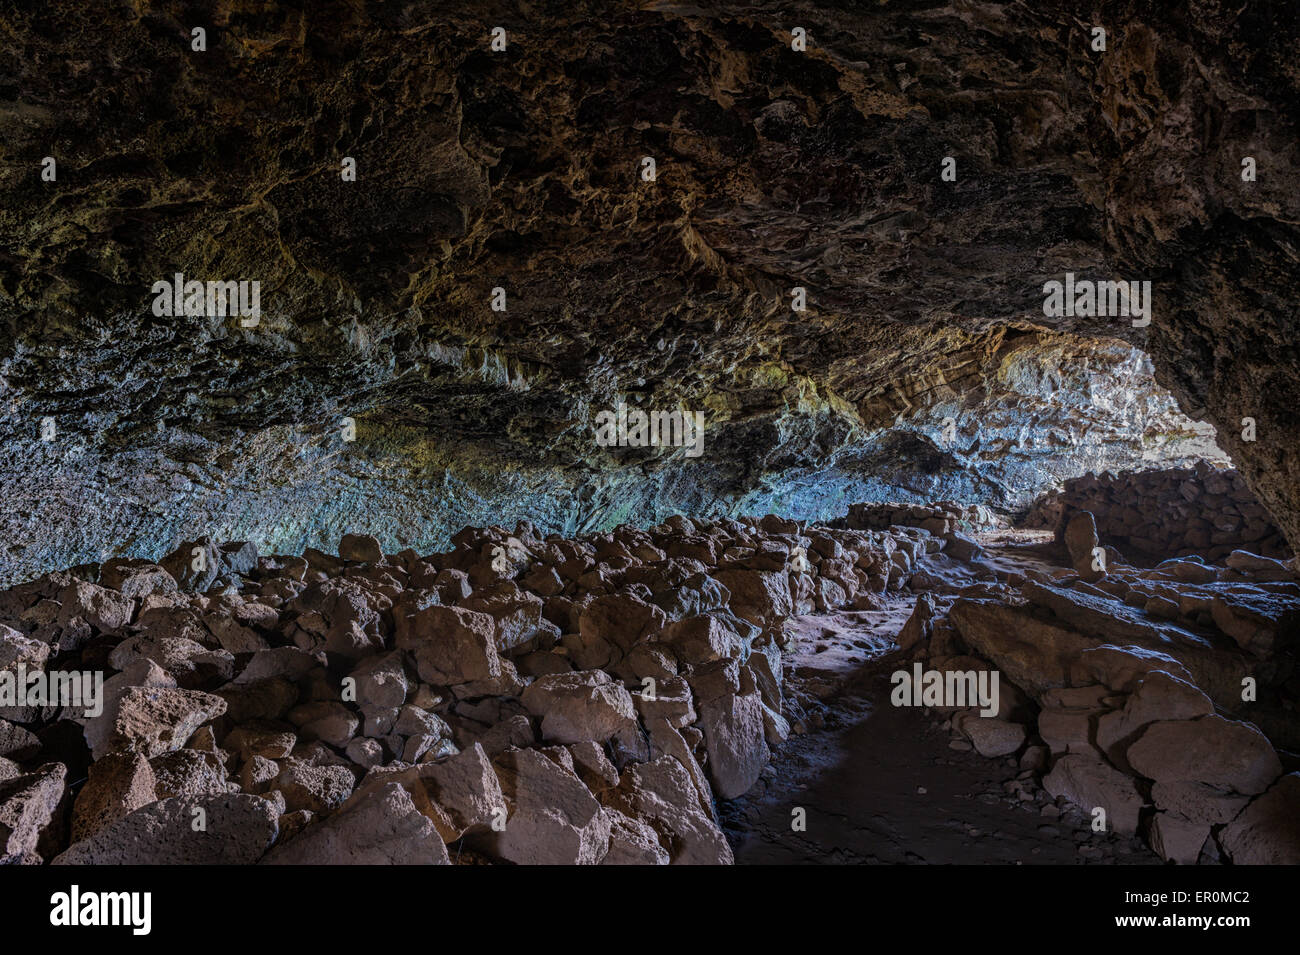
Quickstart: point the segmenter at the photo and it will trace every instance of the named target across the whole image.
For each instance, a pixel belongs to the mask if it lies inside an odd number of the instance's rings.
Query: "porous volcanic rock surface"
[[[250,540],[281,554],[328,546],[353,527],[376,534],[387,552],[443,546],[462,526],[525,519],[569,535],[684,513],[765,513],[828,520],[850,501],[951,499],[1018,507],[1058,480],[1139,458],[1162,464],[1213,453],[1210,429],[1291,542],[1300,534],[1295,323],[1297,23],[1293,4],[1102,2],[1086,17],[1072,3],[687,4],[318,3],[309,8],[55,0],[28,14],[5,13],[0,69],[0,502],[0,574],[7,583],[117,554],[155,558],[187,539]],[[1042,284],[1065,274],[1152,281],[1155,313],[1144,329],[1120,319],[1044,319]],[[706,414],[706,450],[600,448],[593,439],[593,416],[620,403]],[[260,280],[261,320],[153,315],[151,285],[179,273],[202,280]],[[489,50],[491,27],[506,28],[507,50]],[[808,50],[791,50],[792,27],[807,29]],[[807,311],[791,311],[793,287],[807,289]],[[1256,159],[1258,180],[1241,180],[1242,157]],[[356,182],[340,178],[343,157],[357,160]],[[644,156],[656,159],[656,181],[639,178]],[[1107,29],[1106,51],[1092,49],[1092,27]],[[207,30],[207,50],[191,49],[192,28]],[[1256,419],[1257,440],[1242,440],[1242,417]],[[956,182],[939,178],[947,156],[957,160]],[[507,291],[506,311],[489,306],[495,287]],[[57,179],[42,179],[43,158],[56,159]]]

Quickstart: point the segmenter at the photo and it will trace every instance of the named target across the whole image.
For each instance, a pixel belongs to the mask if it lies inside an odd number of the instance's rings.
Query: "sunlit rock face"
[[[567,534],[682,512],[839,516],[850,499],[957,497],[1016,509],[1053,482],[1092,469],[1216,456],[1209,428],[1184,419],[1129,345],[1145,350],[1185,413],[1218,425],[1219,439],[1292,539],[1297,536],[1296,354],[1287,337],[1294,307],[1296,109],[1295,24],[1264,5],[1242,14],[1210,1],[1178,13],[1128,2],[1102,5],[1107,51],[1092,50],[1089,26],[1057,2],[1018,7],[892,4],[789,10],[762,3],[714,8],[588,4],[313,5],[311,13],[230,5],[136,7],[56,2],[8,24],[0,87],[0,248],[0,575],[7,581],[117,553],[154,556],[200,533],[294,553],[364,527],[389,547],[434,545],[462,526],[524,519]],[[1042,285],[1067,273],[1153,282],[1152,323],[1136,328],[1124,318],[1044,318]],[[600,447],[595,417],[619,405],[705,414],[704,450]],[[260,319],[250,328],[235,317],[155,314],[155,282],[186,278],[260,282]],[[806,52],[790,49],[795,19],[811,37]],[[1257,419],[1258,441],[1241,441],[1241,417]],[[504,53],[487,47],[496,24],[510,37]],[[1257,181],[1241,181],[1242,155],[1257,159]],[[207,51],[191,50],[192,27],[208,29]],[[943,158],[956,159],[957,181],[941,180]],[[807,310],[793,311],[792,288],[806,289]],[[344,157],[356,159],[356,181],[342,178]]]

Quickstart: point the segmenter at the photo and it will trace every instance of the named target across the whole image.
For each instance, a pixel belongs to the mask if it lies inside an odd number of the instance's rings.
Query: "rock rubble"
[[[310,549],[300,556],[259,556],[250,544],[189,540],[156,562],[119,558],[74,574],[60,571],[0,593],[0,648],[6,665],[105,674],[102,713],[55,705],[0,707],[5,775],[0,787],[5,862],[445,863],[452,860],[525,864],[729,863],[732,854],[719,827],[715,802],[747,792],[801,714],[782,694],[784,619],[899,591],[920,554],[943,545],[915,528],[886,533],[812,527],[775,517],[710,522],[674,517],[662,526],[569,539],[537,535],[529,525],[465,529],[448,552],[384,554],[375,538],[346,534],[336,555]]]
[[[1081,826],[1101,820],[1106,832],[1141,835],[1163,859],[1186,864],[1227,860],[1237,864],[1300,862],[1300,840],[1294,822],[1300,806],[1300,735],[1294,727],[1300,688],[1293,666],[1300,624],[1300,584],[1286,563],[1246,551],[1230,551],[1220,567],[1192,558],[1170,559],[1148,570],[1112,562],[1099,572],[1086,563],[1050,574],[1032,568],[998,581],[935,588],[920,599],[899,641],[913,656],[940,671],[996,668],[1003,680],[1001,707],[995,719],[981,718],[973,708],[944,708],[954,735],[988,757],[1016,756],[1058,806],[1082,813]]]

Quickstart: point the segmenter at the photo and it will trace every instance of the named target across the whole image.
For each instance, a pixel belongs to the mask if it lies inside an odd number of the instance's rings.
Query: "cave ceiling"
[[[858,496],[964,497],[1018,507],[1044,485],[1093,467],[1227,452],[1293,540],[1300,531],[1296,405],[1297,119],[1300,79],[1295,6],[1281,3],[831,3],[53,3],[0,14],[0,473],[10,491],[0,507],[7,571],[21,575],[118,551],[154,555],[201,531],[293,548],[365,526],[392,544],[427,545],[466,524],[529,517],[552,529],[575,531],[684,510],[768,509],[824,518]],[[708,419],[705,450],[602,448],[592,440],[592,417],[618,406],[697,409]],[[1044,316],[1044,285],[1067,276],[1151,282],[1151,320]],[[155,314],[155,282],[185,279],[260,282],[257,324],[229,316]],[[1242,441],[1242,417],[1256,419],[1258,439]],[[491,50],[492,28],[505,29],[506,49]]]

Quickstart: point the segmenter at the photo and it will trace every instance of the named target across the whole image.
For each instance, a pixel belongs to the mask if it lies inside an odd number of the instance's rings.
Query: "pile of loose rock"
[[[920,527],[937,536],[987,527],[995,524],[995,515],[986,507],[978,504],[966,505],[949,501],[924,504],[862,502],[850,505],[848,516],[835,523],[851,529],[868,530],[885,530],[895,526]]]
[[[987,757],[1015,757],[1060,804],[1076,806],[1089,823],[1102,819],[1107,831],[1141,834],[1164,859],[1180,862],[1300,863],[1300,747],[1300,677],[1294,666],[1300,620],[1300,585],[1287,565],[1260,555],[1233,551],[1222,568],[1191,560],[1169,560],[1148,571],[1113,563],[1098,572],[1083,562],[1096,538],[1075,544],[1082,573],[1047,574],[1031,569],[1007,583],[980,583],[921,595],[898,643],[935,671],[999,673],[1001,689],[997,716],[979,716],[976,707],[941,707],[953,732]]]
[[[1100,536],[1127,555],[1157,559],[1195,554],[1214,562],[1240,548],[1265,557],[1286,558],[1292,554],[1280,531],[1235,470],[1217,468],[1203,462],[1193,468],[1090,474],[1066,482],[1062,491],[1050,493],[1036,503],[1027,521],[1027,525],[1055,527],[1059,542],[1070,519],[1081,510],[1094,514]]]
[[[707,523],[678,518],[648,530],[628,528],[575,540],[536,534],[531,527],[465,529],[446,554],[383,553],[374,537],[345,535],[337,556],[310,549],[300,557],[266,557],[248,543],[187,542],[158,562],[116,558],[96,567],[52,574],[0,593],[0,675],[91,672],[106,676],[99,713],[61,699],[0,699],[0,861],[26,863],[448,863],[727,863],[732,857],[714,803],[746,792],[801,716],[798,702],[782,695],[783,622],[792,614],[873,601],[904,586],[918,558],[943,545],[923,532],[892,534],[820,528],[770,517]]]

